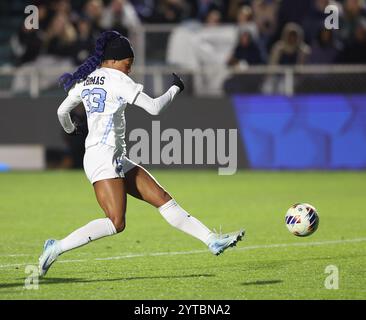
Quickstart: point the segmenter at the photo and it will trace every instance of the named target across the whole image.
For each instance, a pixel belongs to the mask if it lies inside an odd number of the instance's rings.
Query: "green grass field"
[[[218,257],[212,255],[202,243],[169,226],[155,209],[144,203],[128,197],[127,228],[122,234],[100,240],[61,256],[44,279],[40,280],[38,290],[25,289],[26,265],[36,265],[45,239],[50,237],[61,238],[91,220],[102,216],[91,187],[82,171],[67,172],[55,171],[40,173],[0,173],[0,299],[241,299],[366,299],[366,172],[240,172],[232,176],[218,176],[216,171],[166,171],[151,171],[184,208],[211,228],[228,232],[243,227],[247,230],[244,240]],[[295,237],[286,230],[284,215],[289,206],[297,202],[309,202],[319,210],[320,225],[315,234],[306,238]],[[325,281],[329,275],[324,271],[331,264],[339,269],[339,289],[325,289]]]

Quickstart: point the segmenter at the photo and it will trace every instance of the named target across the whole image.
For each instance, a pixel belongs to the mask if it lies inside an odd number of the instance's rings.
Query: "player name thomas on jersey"
[[[100,76],[88,76],[86,80],[83,83],[84,86],[91,85],[104,85],[105,78],[104,76],[98,77]]]

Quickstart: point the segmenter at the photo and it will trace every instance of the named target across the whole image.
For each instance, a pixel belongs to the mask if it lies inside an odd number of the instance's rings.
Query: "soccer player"
[[[69,94],[59,107],[57,112],[60,123],[66,132],[71,135],[80,133],[80,128],[77,123],[73,123],[70,116],[70,111],[82,101],[86,111],[89,132],[85,142],[84,169],[87,177],[93,186],[97,200],[107,217],[94,220],[76,230],[61,240],[50,239],[45,241],[43,252],[39,259],[39,273],[43,277],[58,256],[68,251],[87,244],[92,241],[121,232],[126,228],[125,218],[127,194],[149,203],[158,209],[163,218],[174,227],[204,242],[213,254],[218,255],[228,248],[235,245],[245,235],[243,230],[228,234],[218,234],[213,232],[198,220],[185,211],[157,181],[143,168],[126,157],[125,130],[125,121],[124,110],[128,104],[142,108],[152,115],[158,115],[173,101],[177,94],[184,90],[184,82],[174,73],[171,87],[160,97],[153,99],[143,92],[143,86],[134,82],[129,76],[134,59],[134,52],[127,38],[114,31],[105,31],[96,42],[95,53],[89,58],[72,74],[66,73],[59,80]]]

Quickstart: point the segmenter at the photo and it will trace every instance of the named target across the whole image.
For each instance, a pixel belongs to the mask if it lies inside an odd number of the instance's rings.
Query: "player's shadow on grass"
[[[255,280],[257,281],[251,281],[242,283],[240,284],[244,286],[257,285],[265,285],[274,284],[278,284],[283,282],[283,280]]]
[[[73,279],[65,278],[47,278],[43,279],[40,281],[40,285],[45,284],[49,284],[66,283],[70,282],[77,283],[86,283],[101,282],[124,281],[138,280],[157,279],[171,279],[188,278],[209,277],[213,277],[216,275],[210,274],[190,274],[192,275],[160,276],[148,276],[126,277],[122,278],[102,279],[93,279],[71,278]]]
[[[39,280],[39,286],[46,285],[58,284],[67,283],[87,283],[102,282],[125,281],[137,280],[158,279],[172,279],[189,278],[210,277],[214,277],[214,274],[190,274],[190,275],[154,276],[129,277],[106,279],[96,279],[74,278],[55,278],[49,277]],[[24,278],[19,278],[15,280],[22,280],[22,282],[12,283],[4,283],[0,284],[0,289],[22,287],[24,287]]]

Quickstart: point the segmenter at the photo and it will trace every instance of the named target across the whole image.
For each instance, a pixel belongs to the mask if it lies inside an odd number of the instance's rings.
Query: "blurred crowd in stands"
[[[101,31],[108,29],[117,30],[127,36],[136,30],[142,23],[173,23],[177,24],[193,21],[199,22],[207,26],[218,26],[224,23],[236,23],[239,28],[238,42],[227,62],[230,66],[242,63],[253,65],[261,64],[332,63],[366,63],[366,13],[364,0],[346,0],[342,1],[320,0],[150,0],[112,0],[108,1],[96,0],[77,1],[63,0],[39,1],[32,1],[39,9],[40,30],[26,30],[23,25],[11,41],[17,66],[33,60],[42,53],[65,57],[71,57],[77,65],[88,56],[93,48],[95,39]],[[330,4],[337,5],[340,13],[340,30],[328,30],[324,28],[325,15],[324,10]]]
[[[10,42],[14,58],[12,63],[17,66],[35,65],[44,68],[51,65],[57,65],[71,68],[85,60],[93,50],[95,41],[101,31],[109,29],[117,30],[129,37],[134,42],[140,26],[144,24],[177,24],[168,41],[165,63],[195,68],[207,65],[227,66],[231,68],[245,68],[249,65],[344,64],[366,64],[366,9],[364,0],[175,0],[47,0],[37,0],[32,3],[39,8],[39,29],[26,29],[23,24],[12,37]],[[339,10],[339,30],[329,30],[324,27],[324,22],[327,16],[324,9],[329,5],[335,5]],[[26,84],[20,75],[13,84],[13,91],[21,91]],[[218,79],[218,85],[222,85],[222,80]],[[204,82],[201,78],[196,85]],[[44,79],[46,87],[49,81]]]

